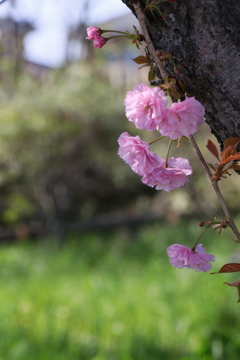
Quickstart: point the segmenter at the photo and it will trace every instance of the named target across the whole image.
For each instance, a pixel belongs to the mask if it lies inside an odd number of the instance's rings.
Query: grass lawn
[[[237,289],[221,284],[225,281],[230,282],[240,279],[238,274],[219,274],[199,273],[186,269],[177,269],[172,267],[166,254],[166,247],[173,243],[193,245],[201,230],[195,222],[173,225],[155,225],[146,227],[135,233],[128,232],[88,234],[70,239],[60,250],[52,240],[45,240],[38,243],[19,243],[9,246],[1,246],[0,252],[0,359],[7,360],[182,360],[238,360],[240,356],[240,306],[237,302]],[[208,252],[216,256],[216,261],[213,265],[213,271],[217,271],[226,262],[240,261],[239,246],[228,238],[232,235],[227,231],[220,235],[211,230],[201,239]]]

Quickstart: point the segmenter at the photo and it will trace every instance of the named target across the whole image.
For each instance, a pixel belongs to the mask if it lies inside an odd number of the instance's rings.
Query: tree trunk
[[[240,18],[240,1],[232,0],[178,0],[174,3],[164,2],[157,6],[168,17],[164,20],[158,12],[145,11],[147,29],[156,50],[165,50],[171,53],[175,63],[180,70],[180,74],[175,74],[171,62],[167,61],[166,69],[169,75],[181,81],[185,86],[187,92],[190,96],[194,96],[206,107],[206,120],[212,132],[221,144],[229,137],[240,136],[240,32],[239,28]],[[134,13],[133,0],[122,0]],[[146,0],[139,0],[142,9],[145,10]]]

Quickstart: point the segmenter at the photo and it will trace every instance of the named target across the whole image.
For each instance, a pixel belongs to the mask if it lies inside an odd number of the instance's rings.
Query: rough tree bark
[[[240,1],[232,0],[178,0],[174,3],[165,2],[159,5],[159,9],[168,16],[164,20],[156,10],[153,14],[149,11],[145,12],[146,24],[155,49],[162,50],[172,53],[173,59],[180,70],[178,76],[174,72],[171,63],[167,64],[167,70],[170,75],[183,82],[190,96],[194,96],[206,107],[206,120],[212,132],[221,144],[229,137],[240,136],[240,28]],[[133,0],[122,0],[134,13]],[[146,0],[139,0],[141,7],[145,9]]]

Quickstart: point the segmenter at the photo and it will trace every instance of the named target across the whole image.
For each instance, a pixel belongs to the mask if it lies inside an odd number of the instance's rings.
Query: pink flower
[[[87,27],[87,31],[88,37],[85,39],[94,40],[96,36],[100,36],[102,34],[102,30],[99,28],[95,26],[92,26],[88,28]]]
[[[134,87],[133,91],[128,91],[124,102],[126,109],[126,116],[129,121],[133,122],[138,129],[145,129],[151,131],[156,129],[158,124],[165,120],[166,114],[166,108],[168,101],[166,97],[164,92],[158,87],[151,88],[144,84],[139,84]]]
[[[202,246],[202,244],[197,245],[196,249],[194,251],[186,246],[181,245],[177,244],[173,244],[167,248],[167,253],[170,258],[170,262],[174,267],[181,268],[186,267],[189,269],[194,269],[197,271],[202,271],[206,272],[212,268],[211,264],[209,264],[209,261],[215,261],[215,257],[205,252],[207,251]]]
[[[202,104],[193,97],[190,97],[181,102],[173,103],[169,109],[167,109],[166,119],[158,125],[158,129],[163,136],[167,136],[172,139],[176,139],[182,136],[188,137],[197,131],[197,126],[203,123],[203,118],[205,111],[205,109]]]
[[[95,26],[92,26],[88,28],[87,29],[88,38],[87,36],[86,39],[91,40],[93,40],[93,46],[99,48],[100,48],[105,45],[105,43],[109,40],[105,38],[101,36],[101,35],[103,31],[99,28]]]
[[[150,151],[150,146],[145,142],[141,140],[139,136],[134,137],[130,136],[127,132],[123,132],[120,136],[118,140],[119,147],[118,154],[131,168],[134,172],[140,175],[144,175],[149,172],[150,172],[155,168],[159,166],[161,160],[154,152]]]
[[[98,37],[94,39],[93,46],[99,48],[99,49],[103,47],[106,43],[106,42],[109,40],[103,37]]]
[[[160,166],[152,170],[154,171],[148,173],[143,176],[142,181],[145,184],[152,187],[156,186],[156,190],[163,190],[168,192],[177,188],[184,185],[184,183],[188,181],[187,176],[192,175],[192,169],[187,159],[181,158],[170,158],[168,161],[168,167],[164,167],[166,166],[166,161],[161,159]]]

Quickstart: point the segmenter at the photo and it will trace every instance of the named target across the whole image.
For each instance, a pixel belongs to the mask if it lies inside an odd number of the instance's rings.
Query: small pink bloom
[[[161,164],[151,172],[144,175],[142,179],[142,182],[147,185],[152,187],[156,186],[156,190],[163,190],[168,192],[177,188],[184,185],[188,181],[187,176],[192,175],[192,169],[187,159],[181,158],[170,158],[168,161],[168,167],[165,167],[166,163],[165,160],[161,160]]]
[[[166,97],[164,92],[158,87],[151,88],[144,84],[140,84],[135,86],[133,91],[128,91],[124,102],[126,109],[126,116],[129,121],[133,122],[138,129],[145,129],[149,131],[155,130],[160,123],[165,120],[166,114],[166,108],[168,101]]]
[[[211,261],[215,261],[215,257],[205,252],[207,251],[202,246],[202,244],[197,245],[196,249],[194,251],[186,246],[181,245],[177,244],[173,244],[167,248],[167,253],[170,258],[170,262],[174,267],[181,268],[186,267],[189,269],[194,269],[197,271],[202,271],[206,272],[212,268],[211,264],[208,263]]]
[[[173,103],[169,109],[167,109],[166,120],[161,122],[158,127],[158,131],[159,130],[163,136],[167,136],[174,140],[182,136],[188,137],[197,131],[197,126],[203,123],[203,118],[205,111],[205,109],[202,104],[193,97],[190,97],[181,102]]]
[[[102,30],[99,28],[95,26],[92,26],[88,28],[87,29],[88,38],[87,36],[86,39],[92,40],[96,39],[94,38],[97,37],[101,35],[102,34]]]
[[[99,49],[103,47],[106,43],[108,40],[107,38],[102,37],[98,37],[96,38],[95,38],[93,42],[93,46],[99,48]]]
[[[88,28],[87,29],[88,38],[87,36],[86,39],[91,40],[93,40],[93,46],[99,48],[103,47],[108,40],[108,39],[101,36],[102,32],[103,31],[99,28],[95,26],[92,26]]]
[[[150,172],[155,168],[159,166],[161,160],[154,152],[150,151],[150,146],[145,142],[141,140],[139,136],[134,137],[130,136],[127,132],[123,132],[120,136],[118,140],[119,147],[118,154],[131,168],[134,172],[140,175],[144,175],[149,172]]]

